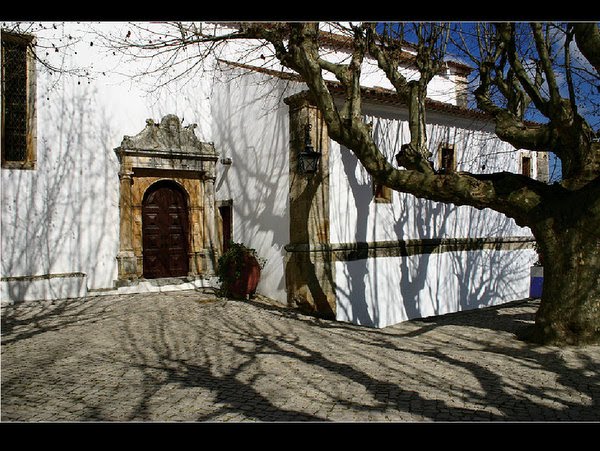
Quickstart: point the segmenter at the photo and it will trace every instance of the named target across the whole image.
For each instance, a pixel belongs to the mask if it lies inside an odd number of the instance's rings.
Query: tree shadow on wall
[[[344,267],[344,282],[338,286],[338,295],[347,301],[339,306],[351,322],[368,325],[377,324],[380,318],[393,318],[392,322],[491,305],[495,303],[521,298],[526,290],[530,255],[521,251],[501,251],[493,249],[477,249],[448,252],[438,244],[413,254],[413,250],[402,248],[403,241],[398,242],[400,255],[396,259],[398,264],[361,255],[350,259]],[[514,220],[498,213],[420,199],[408,194],[394,192],[392,204],[373,204],[373,194],[370,177],[359,173],[360,166],[356,157],[348,150],[340,148],[341,162],[349,190],[347,210],[356,212],[355,224],[350,229],[355,231],[354,242],[367,248],[371,236],[377,237],[376,231],[392,234],[398,241],[407,237],[413,240],[450,239],[455,238],[466,240],[471,239],[502,237],[515,230]],[[395,298],[383,302],[382,296]]]
[[[84,272],[88,277],[87,284],[104,287],[114,278],[116,246],[118,227],[114,220],[118,201],[118,164],[112,150],[114,138],[107,112],[96,104],[98,92],[87,86],[78,86],[71,79],[62,93],[50,93],[48,103],[40,111],[38,136],[37,165],[35,171],[13,171],[10,185],[3,187],[5,199],[2,229],[2,273],[11,276],[32,276],[71,273],[75,270]],[[33,296],[33,283],[6,283],[9,301],[17,302]],[[65,292],[49,283],[43,298],[54,299],[63,297]]]
[[[281,263],[285,255],[284,246],[289,243],[289,168],[288,109],[280,100],[287,95],[289,87],[285,81],[266,82],[271,78],[252,73],[238,74],[231,70],[224,70],[223,83],[216,83],[213,99],[216,106],[213,110],[215,129],[216,149],[221,155],[232,159],[232,164],[218,172],[215,187],[217,199],[222,200],[231,199],[233,210],[233,238],[256,250],[261,258],[266,258],[266,266],[262,269],[259,290],[264,291],[265,286],[274,292],[285,291],[285,271]]]
[[[349,201],[351,205],[346,208],[355,210],[357,215],[354,243],[367,243],[369,208],[373,195],[373,190],[371,182],[363,176],[360,180],[356,170],[362,169],[358,159],[346,148],[340,146],[341,160],[343,171],[347,178],[350,191]],[[363,325],[372,325],[378,321],[378,312],[371,309],[367,300],[367,293],[369,288],[366,283],[369,273],[366,259],[357,258],[352,265],[347,265],[347,290],[337,285],[337,296],[342,296],[351,300],[352,307],[349,313],[352,322]],[[376,290],[377,286],[371,288]]]
[[[520,299],[524,293],[523,287],[528,280],[528,265],[522,266],[528,257],[521,251],[508,251],[480,248],[476,246],[474,249],[455,252],[433,249],[431,253],[420,254],[401,259],[401,275],[400,290],[408,319],[488,306],[501,302]],[[500,237],[513,226],[512,220],[502,215],[489,216],[478,210],[414,198],[407,199],[408,195],[404,195],[402,212],[410,211],[413,216],[412,220],[419,239],[454,237],[461,239],[495,237]],[[411,219],[402,213],[396,226],[399,234]],[[472,236],[473,231],[484,231],[485,236]],[[430,300],[426,305],[422,305],[424,299]]]

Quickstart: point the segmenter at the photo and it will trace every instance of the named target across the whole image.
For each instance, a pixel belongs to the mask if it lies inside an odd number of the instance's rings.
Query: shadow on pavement
[[[7,306],[2,310],[2,421],[152,421],[235,422],[410,421],[600,421],[600,346],[557,348],[531,345],[516,338],[519,332],[532,323],[538,303],[525,299],[494,307],[410,321],[379,330],[312,317],[262,299],[236,301],[190,292],[174,294],[150,294],[38,303],[27,306]]]

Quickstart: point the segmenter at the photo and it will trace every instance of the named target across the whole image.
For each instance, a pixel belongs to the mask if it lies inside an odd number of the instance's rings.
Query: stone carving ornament
[[[203,143],[197,137],[194,131],[198,124],[191,124],[183,127],[180,120],[176,115],[168,114],[161,119],[160,123],[156,123],[153,119],[147,119],[145,128],[134,137],[124,135],[121,145],[121,149],[134,150],[141,150],[163,152],[178,152],[192,154],[216,154],[214,147],[211,143]]]

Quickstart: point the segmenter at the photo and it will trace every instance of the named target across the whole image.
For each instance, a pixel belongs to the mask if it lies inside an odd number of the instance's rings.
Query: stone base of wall
[[[532,237],[508,237],[423,239],[360,243],[316,244],[289,244],[285,248],[288,253],[286,265],[286,282],[288,290],[288,303],[301,311],[330,319],[337,319],[377,327],[384,327],[399,321],[427,315],[428,309],[408,308],[408,312],[391,315],[389,319],[382,313],[366,314],[367,310],[393,311],[398,303],[404,302],[403,297],[415,295],[414,304],[439,304],[442,313],[464,309],[465,305],[480,306],[496,302],[505,294],[510,297],[511,290],[502,286],[502,280],[511,280],[509,274],[520,274],[522,269],[528,271],[530,262],[524,261],[534,255],[533,248],[535,241]],[[490,292],[487,286],[476,287],[476,280],[470,280],[465,286],[474,284],[473,293],[439,293],[444,299],[435,300],[419,293],[419,283],[454,287],[453,279],[459,278],[457,270],[462,278],[476,277],[487,278],[494,292]],[[514,279],[515,293],[521,293],[523,284],[528,284],[528,277],[520,276]],[[448,266],[440,270],[445,274],[434,274],[441,269],[432,264],[434,260]],[[415,284],[407,282],[410,278],[414,278]],[[468,259],[464,260],[465,253],[470,253]]]
[[[317,258],[312,254],[305,252],[293,252],[288,255],[286,266],[286,285],[288,292],[288,304],[292,307],[309,314],[329,319],[335,319],[335,308],[336,302],[334,288],[334,282],[331,261],[327,261],[322,255]]]
[[[26,301],[47,300],[53,300],[84,297],[87,293],[87,275],[83,273],[66,273],[11,277],[3,277],[0,281],[0,301],[3,305]]]

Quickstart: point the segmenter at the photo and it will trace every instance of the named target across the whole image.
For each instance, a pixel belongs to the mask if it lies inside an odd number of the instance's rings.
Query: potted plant
[[[264,267],[265,261],[256,255],[256,251],[240,243],[231,242],[228,248],[218,260],[217,275],[219,279],[221,291],[224,296],[240,299],[245,299],[254,295],[260,278],[261,270]]]

